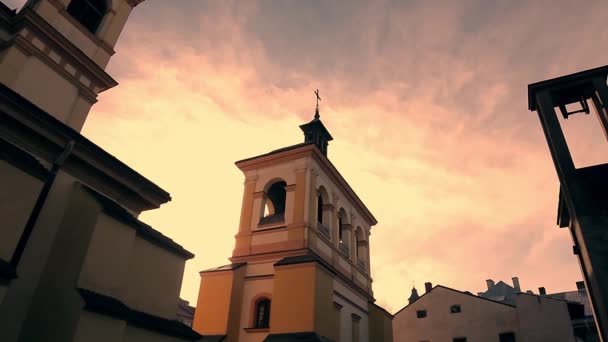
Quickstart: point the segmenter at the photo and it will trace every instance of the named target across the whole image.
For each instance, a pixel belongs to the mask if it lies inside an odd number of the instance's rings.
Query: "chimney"
[[[546,289],[543,287],[539,287],[539,294],[542,295],[546,295]]]
[[[495,284],[493,280],[490,279],[486,280],[486,281],[488,289],[489,290],[491,290],[494,286]]]
[[[521,292],[521,290],[518,277],[513,277],[512,279],[514,287],[516,291]]]
[[[584,281],[580,281],[576,282],[576,284],[577,290],[582,291],[586,290],[585,289],[585,285]]]
[[[430,282],[426,282],[425,285],[425,293],[427,293],[431,291],[432,289],[432,283]]]

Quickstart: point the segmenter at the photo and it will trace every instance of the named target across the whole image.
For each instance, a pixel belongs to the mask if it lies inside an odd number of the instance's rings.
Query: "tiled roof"
[[[201,271],[198,273],[203,273],[216,272],[221,271],[234,270],[243,266],[247,263],[245,262],[241,262],[239,263],[235,263],[224,265],[217,267]]]

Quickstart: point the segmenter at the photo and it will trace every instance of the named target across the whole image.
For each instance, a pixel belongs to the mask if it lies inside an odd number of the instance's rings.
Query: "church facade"
[[[202,336],[177,320],[176,314],[185,262],[195,256],[178,244],[138,219],[140,212],[157,208],[172,199],[168,193],[80,134],[84,122],[99,93],[118,84],[104,69],[114,52],[113,48],[133,8],[144,0],[29,0],[19,12],[9,9],[0,1],[0,334],[2,342],[57,341],[199,341]]]
[[[369,240],[372,228],[377,222],[372,214],[327,157],[328,142],[333,139],[319,118],[318,107],[315,119],[301,126],[305,136],[305,142],[236,162],[245,179],[240,221],[230,264],[201,272],[201,281],[193,329],[209,338],[214,337],[220,341],[392,341],[391,315],[374,303],[370,265]]]

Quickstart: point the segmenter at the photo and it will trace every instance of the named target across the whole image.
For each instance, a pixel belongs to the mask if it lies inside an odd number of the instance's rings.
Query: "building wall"
[[[0,225],[0,258],[6,261],[10,261],[26,223],[34,206],[39,193],[43,185],[43,181],[0,159],[0,179],[2,179],[2,189],[0,192],[0,217],[2,221]]]
[[[0,57],[0,81],[64,123],[80,132],[91,107],[96,101],[97,93],[117,85],[104,70],[114,52],[113,48],[127,20],[132,8],[126,0],[116,0],[108,1],[111,6],[95,35],[88,31],[66,11],[69,0],[41,0],[27,3],[21,11],[27,13],[24,27],[20,26],[14,35],[6,34],[11,28],[1,28],[8,43]],[[49,23],[49,29],[38,29]]]
[[[559,342],[575,342],[574,334],[566,302],[545,297],[523,294],[518,294],[515,299],[515,305],[517,306],[519,330],[522,341],[529,341],[548,342],[552,341]]]
[[[353,340],[353,314],[360,318],[360,321],[358,325],[360,342],[374,342],[369,339],[369,319],[368,315],[369,311],[367,300],[356,293],[351,289],[338,280],[334,280],[334,296],[333,301],[341,306],[339,324],[340,334],[340,341],[345,342],[349,342]]]
[[[495,303],[440,287],[436,287],[430,293],[425,295],[395,315],[393,321],[393,338],[395,342],[444,341],[451,341],[455,337],[466,337],[468,341],[498,341],[498,333],[513,332],[518,336],[516,311],[514,307]],[[451,314],[450,307],[455,304],[461,305],[461,313]],[[417,310],[427,310],[427,318],[417,318],[416,314]]]
[[[393,340],[392,322],[393,316],[381,308],[373,304],[369,304],[369,341],[377,341],[392,342]]]

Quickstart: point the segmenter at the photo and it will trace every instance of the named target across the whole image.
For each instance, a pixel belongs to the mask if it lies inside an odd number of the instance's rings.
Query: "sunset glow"
[[[421,293],[426,281],[476,293],[485,289],[485,279],[506,280],[518,275],[523,291],[545,286],[550,293],[575,289],[575,282],[582,279],[568,231],[557,227],[558,180],[536,112],[527,111],[527,84],[607,64],[608,51],[597,47],[608,40],[608,2],[587,0],[583,11],[577,1],[259,1],[148,0],[132,12],[107,71],[120,85],[101,94],[84,127],[82,134],[170,193],[173,201],[139,218],[197,255],[186,265],[181,297],[195,304],[201,270],[228,263],[238,226],[244,178],[233,162],[304,141],[298,126],[312,119],[316,103],[314,89],[320,89],[320,116],[334,138],[327,155],[379,222],[372,230],[370,246],[374,297],[392,313],[406,305],[413,282]],[[573,150],[580,165],[596,164],[606,155],[601,133],[589,134],[583,121],[591,117],[580,116],[569,119]],[[24,1],[8,0],[7,5],[18,8]]]

